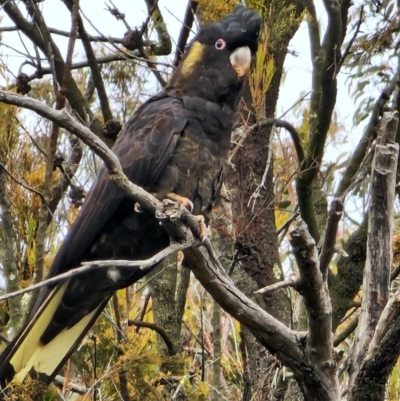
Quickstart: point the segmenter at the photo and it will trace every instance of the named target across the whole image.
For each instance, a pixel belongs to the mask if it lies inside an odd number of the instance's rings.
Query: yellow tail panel
[[[65,292],[68,282],[66,282],[59,288],[55,294],[50,294],[51,299],[43,304],[37,313],[39,317],[35,319],[26,327],[25,331],[22,335],[22,341],[16,344],[17,350],[10,360],[10,362],[16,373],[15,380],[21,383],[32,368],[37,372],[51,376],[62,360],[74,345],[79,337],[90,322],[98,308],[86,316],[74,326],[69,329],[65,329],[50,342],[46,345],[40,344],[40,338],[51,320]]]

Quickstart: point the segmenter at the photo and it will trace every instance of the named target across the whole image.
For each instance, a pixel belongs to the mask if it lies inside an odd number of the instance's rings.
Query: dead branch
[[[180,250],[182,250],[189,246],[193,246],[196,242],[194,239],[193,242],[173,243],[169,246],[152,257],[146,260],[140,261],[116,260],[107,260],[99,261],[83,262],[81,267],[76,268],[51,278],[47,279],[23,289],[5,294],[7,295],[0,296],[0,301],[16,297],[43,287],[53,285],[94,269],[101,268],[113,269],[122,268],[127,268],[132,269],[136,268],[140,270],[146,270],[152,267],[169,255]]]
[[[305,306],[307,310],[309,330],[306,348],[308,357],[312,363],[319,367],[321,371],[321,379],[330,390],[332,395],[332,399],[338,399],[339,386],[336,371],[336,364],[334,356],[332,328],[332,312],[331,305],[327,283],[320,270],[319,261],[316,245],[308,230],[307,225],[299,217],[294,228],[290,233],[290,241],[297,263],[300,275],[299,291],[304,299]]]
[[[390,299],[382,313],[376,327],[374,335],[370,343],[366,354],[351,390],[349,398],[350,401],[360,401],[368,399],[370,401],[379,401],[383,399],[385,394],[388,379],[398,359],[400,352],[400,343],[398,339],[400,335],[400,294],[398,293]]]
[[[359,323],[350,356],[350,388],[360,380],[359,375],[365,373],[360,371],[371,341],[376,331],[376,325],[389,298],[390,273],[392,264],[393,211],[394,205],[396,172],[398,157],[399,145],[395,143],[395,137],[398,120],[398,112],[386,112],[383,117],[380,126],[372,169],[370,197],[367,250],[367,257],[364,270],[362,307],[359,317]]]
[[[298,274],[293,272],[287,279],[278,282],[268,286],[260,289],[254,292],[256,294],[263,294],[274,291],[278,290],[278,289],[290,287],[296,288],[300,282]]]

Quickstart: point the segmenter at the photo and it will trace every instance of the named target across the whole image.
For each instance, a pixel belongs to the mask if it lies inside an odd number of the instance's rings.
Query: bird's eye
[[[219,50],[221,50],[225,48],[226,46],[226,42],[222,39],[218,39],[215,43],[215,48]]]

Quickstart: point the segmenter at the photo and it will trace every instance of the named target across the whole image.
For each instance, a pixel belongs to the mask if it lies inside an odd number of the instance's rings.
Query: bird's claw
[[[207,239],[211,232],[210,226],[208,226],[206,225],[204,216],[200,215],[198,215],[194,216],[200,227],[200,239],[201,243],[205,243],[203,242]]]
[[[183,205],[170,199],[164,199],[161,203],[161,207],[156,210],[156,215],[155,213],[156,218],[162,220],[166,219],[170,219],[171,221],[175,221],[181,218]]]
[[[135,202],[134,205],[134,211],[138,213],[143,213],[144,211],[144,210],[138,202]]]
[[[190,212],[192,212],[194,207],[193,202],[189,199],[185,197],[181,196],[171,192],[172,193],[167,194],[167,199],[177,202],[186,207],[189,211]]]
[[[183,218],[183,221],[185,215],[184,210],[184,206],[182,203],[169,199],[165,199],[161,202],[161,206],[157,209],[155,214],[156,218],[160,220],[164,220],[168,219],[172,221],[176,221]],[[200,215],[195,215],[194,218],[200,227],[191,227],[197,235],[201,242],[202,243],[207,239],[210,234],[210,227],[206,225],[204,216]],[[188,224],[188,222],[185,223]]]

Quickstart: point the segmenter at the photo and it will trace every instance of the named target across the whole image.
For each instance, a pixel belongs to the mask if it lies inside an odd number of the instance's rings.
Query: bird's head
[[[247,9],[243,6],[237,6],[233,13],[228,15],[220,23],[212,23],[201,28],[190,44],[181,62],[166,89],[171,90],[178,94],[201,97],[213,102],[224,103],[233,107],[240,90],[243,79],[249,70],[252,56],[257,50],[258,44],[258,37],[262,21],[256,11]]]

